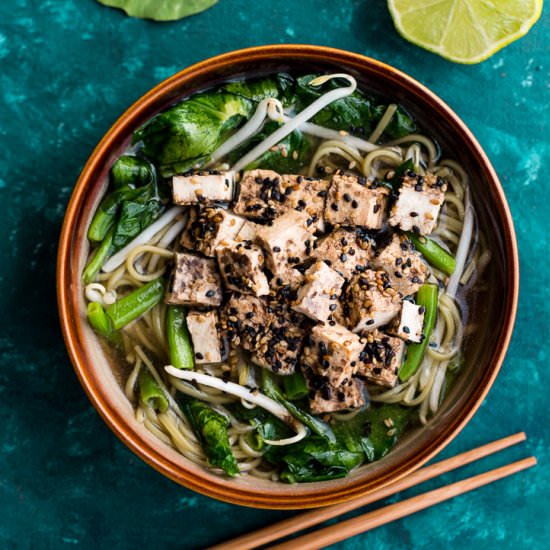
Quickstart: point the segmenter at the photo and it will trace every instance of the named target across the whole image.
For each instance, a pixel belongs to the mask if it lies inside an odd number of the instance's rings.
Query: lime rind
[[[396,28],[401,36],[416,45],[454,62],[465,64],[475,64],[485,60],[509,44],[525,35],[538,20],[542,12],[543,0],[533,0],[529,2],[517,0],[388,0],[388,7]],[[451,31],[461,26],[466,32],[459,33]]]

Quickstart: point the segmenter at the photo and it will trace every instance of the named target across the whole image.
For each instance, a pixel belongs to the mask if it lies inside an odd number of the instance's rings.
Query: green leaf
[[[160,169],[161,175],[165,177],[184,171],[205,160],[254,110],[254,103],[246,98],[223,92],[217,91],[198,94],[157,115],[134,133],[133,143],[143,142],[142,153],[154,162]]]
[[[308,163],[310,157],[309,153],[311,147],[309,142],[302,132],[295,130],[278,143],[276,150],[269,150],[247,166],[246,169],[251,170],[258,168],[276,171],[280,173],[296,173]],[[275,121],[271,121],[266,123],[261,131],[232,153],[229,156],[231,163],[236,162],[249,151],[282,125]]]
[[[204,11],[217,3],[217,0],[98,0],[101,4],[121,9],[127,13],[127,15],[140,18],[150,19],[158,21],[170,21],[177,20]]]
[[[124,201],[122,204],[119,218],[116,225],[112,241],[113,253],[121,249],[153,222],[159,216],[162,211],[163,207],[157,195],[156,185],[152,184],[140,188],[141,194],[132,200]]]
[[[205,403],[196,399],[181,398],[181,408],[190,420],[194,430],[201,443],[210,464],[221,468],[229,475],[233,477],[239,473],[238,465],[230,446],[227,429],[229,424],[228,420]]]
[[[376,100],[357,89],[353,94],[332,103],[313,117],[312,122],[328,128],[347,131],[354,135],[366,137],[373,131],[376,125],[387,109],[387,104],[377,104]],[[296,90],[296,110],[300,111],[328,91],[340,85],[337,80],[331,80],[319,87],[310,86],[309,82],[320,75],[310,74],[297,79]],[[414,121],[400,105],[397,110],[384,132],[387,137],[393,139],[408,135],[417,129]]]

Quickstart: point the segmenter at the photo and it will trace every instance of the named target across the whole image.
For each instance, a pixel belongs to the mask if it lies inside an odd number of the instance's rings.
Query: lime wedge
[[[395,25],[399,33],[407,40],[454,62],[470,64],[483,61],[505,46],[526,34],[541,15],[543,0],[388,0],[388,6]]]

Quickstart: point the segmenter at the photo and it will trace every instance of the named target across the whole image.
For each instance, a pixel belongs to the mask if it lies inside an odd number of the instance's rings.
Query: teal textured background
[[[536,453],[539,467],[337,545],[349,550],[367,547],[387,549],[550,548],[548,517],[550,511],[549,434],[549,278],[547,264],[550,183],[546,172],[550,155],[548,18],[543,16],[528,36],[478,66],[457,66],[404,42],[395,32],[383,1],[358,0],[281,2],[238,0],[222,0],[211,10],[178,23],[159,24],[127,18],[121,12],[101,6],[93,0],[9,0],[0,3],[0,423],[0,548],[199,548],[280,519],[292,513],[246,509],[218,502],[175,485],[137,459],[104,425],[88,401],[71,368],[58,327],[55,298],[55,255],[62,216],[78,174],[96,143],[125,108],[155,84],[192,63],[232,49],[270,43],[317,43],[367,54],[408,72],[446,100],[472,129],[497,169],[511,205],[518,235],[522,274],[520,305],[515,334],[503,369],[481,410],[442,455],[448,456],[495,438],[525,429],[530,439],[525,446],[507,452],[509,459]],[[468,467],[463,473],[477,473],[485,466],[503,463],[504,456]],[[444,477],[443,482],[457,479],[457,473]]]

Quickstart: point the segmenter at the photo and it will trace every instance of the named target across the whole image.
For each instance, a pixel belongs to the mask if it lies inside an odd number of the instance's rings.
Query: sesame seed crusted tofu
[[[299,288],[297,298],[292,308],[296,311],[305,315],[316,321],[327,321],[337,308],[338,301],[345,279],[335,271],[329,267],[323,261],[318,261],[309,268],[305,273],[304,284]]]
[[[240,241],[254,241],[256,237],[258,228],[262,227],[257,224],[249,220],[245,220],[238,232],[235,240]]]
[[[326,180],[305,177],[300,175],[283,175],[281,183],[282,192],[286,198],[284,204],[286,209],[292,209],[307,213],[306,224],[323,232],[325,226],[323,215],[326,198],[330,182]]]
[[[339,224],[344,226],[359,227],[370,229],[380,229],[384,221],[390,191],[387,187],[368,182],[365,177],[336,173],[332,178],[327,197],[324,216],[326,221],[334,225]]]
[[[323,260],[333,269],[347,279],[351,278],[354,273],[364,271],[368,267],[370,259],[373,255],[371,239],[363,232],[353,230],[349,230],[341,228],[316,241],[314,250],[312,252],[311,256],[317,260]]]
[[[173,176],[172,181],[173,203],[181,205],[206,204],[211,204],[217,202],[231,202],[233,194],[235,175],[233,171],[226,171],[222,172],[213,170],[215,171],[201,171],[189,174]]]
[[[325,376],[314,373],[311,368],[306,367],[303,371],[309,390],[309,399],[310,409],[313,414],[318,414],[329,413],[343,410],[360,408],[365,405],[365,401],[363,385],[359,380],[351,379],[338,386],[332,386]]]
[[[315,238],[306,228],[304,214],[291,210],[275,219],[271,225],[263,226],[257,230],[256,242],[265,250],[267,266],[274,276],[285,279],[285,274],[294,266],[304,261],[311,251]]]
[[[266,222],[275,218],[292,209],[305,213],[305,219],[313,228],[322,230],[324,227],[323,212],[328,185],[328,181],[305,177],[300,175],[281,175],[271,170],[252,170],[244,173],[240,183],[240,190],[238,199],[234,206],[235,212],[249,219]]]
[[[190,215],[186,230],[182,233],[181,243],[184,248],[198,252],[210,257],[214,257],[217,246],[226,246],[234,240],[244,223],[244,219],[231,213],[225,209],[212,207],[205,207],[207,208],[193,210]]]
[[[378,269],[384,269],[390,278],[391,285],[404,296],[409,296],[415,294],[424,283],[428,275],[428,268],[418,253],[414,251],[413,246],[410,240],[403,236],[394,235],[390,243],[385,247],[379,250],[372,260],[372,264]]]
[[[218,248],[216,252],[219,266],[226,288],[260,296],[269,294],[270,290],[267,278],[263,271],[264,261],[263,250],[247,241],[246,243],[238,242],[233,242],[227,246]]]
[[[215,261],[186,253],[175,253],[175,265],[167,294],[165,298],[166,303],[195,306],[217,306],[221,305],[222,294],[221,281]]]
[[[278,173],[271,170],[258,170],[245,171],[239,183],[239,195],[233,207],[234,212],[252,220],[266,221],[274,219],[280,213],[280,200],[282,196],[280,190],[281,177]]]
[[[337,312],[337,318],[348,325],[353,332],[360,333],[371,331],[378,327],[388,324],[399,312],[401,308],[401,296],[391,285],[387,274],[383,271],[368,270],[351,279],[345,291],[342,308]]]
[[[404,300],[400,314],[386,331],[390,334],[396,336],[407,342],[420,343],[423,339],[423,326],[424,322],[425,308],[414,303],[408,300]]]
[[[218,329],[218,314],[214,311],[203,312],[193,311],[188,311],[186,318],[187,326],[192,340],[195,359],[196,364],[211,363],[217,363],[222,361],[221,346],[221,341]]]
[[[447,187],[445,181],[441,178],[429,173],[424,176],[417,175],[409,170],[403,178],[397,199],[391,210],[388,222],[391,226],[399,226],[402,231],[413,231],[422,235],[428,235],[434,230]]]
[[[296,314],[289,314],[287,307],[281,304],[270,303],[267,299],[233,292],[223,311],[223,321],[222,325],[227,331],[227,337],[232,344],[241,346],[251,353],[253,361],[259,365],[281,375],[293,374],[301,349],[304,336],[304,331],[300,325],[302,319]]]
[[[379,331],[375,331],[366,335],[367,341],[358,359],[360,359],[357,372],[357,376],[375,384],[388,387],[394,387],[398,378],[398,372],[402,362],[403,353],[405,344],[401,339],[385,335]]]
[[[308,342],[304,347],[301,359],[302,363],[312,369],[314,373],[324,376],[332,386],[336,387],[350,380],[355,373],[359,355],[364,347],[358,336],[342,326],[334,324],[334,326],[326,325],[315,325],[311,331]]]

